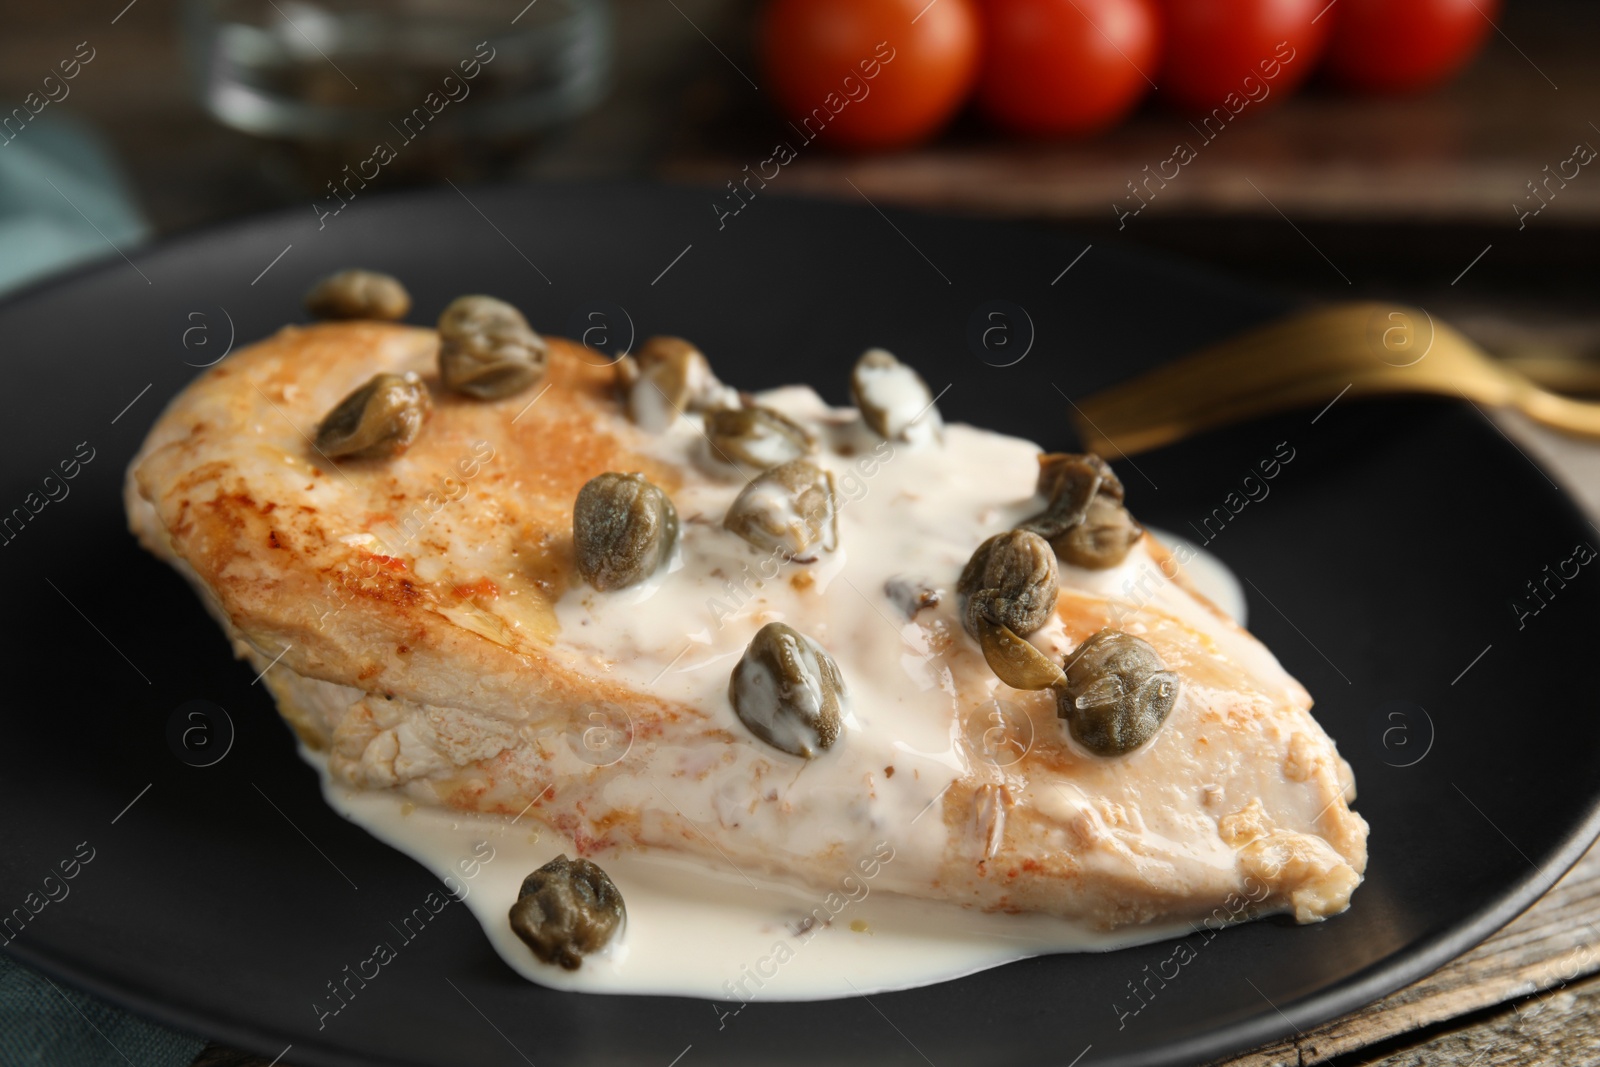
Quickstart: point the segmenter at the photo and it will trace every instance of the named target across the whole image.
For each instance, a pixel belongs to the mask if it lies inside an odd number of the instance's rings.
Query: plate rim
[[[1407,951],[1386,956],[1343,980],[1248,1018],[1147,1051],[1130,1051],[1096,1063],[1111,1067],[1207,1062],[1282,1041],[1353,1012],[1415,982],[1477,946],[1524,913],[1569,872],[1600,836],[1600,790],[1595,790],[1584,813],[1548,859],[1466,920]],[[196,1039],[272,1057],[285,1043],[302,1052],[294,1058],[307,1067],[370,1067],[378,1058],[333,1042],[304,1042],[238,1015],[214,1016],[165,1000],[97,973],[91,960],[65,959],[16,940],[4,946],[5,952],[36,972],[62,981],[105,1002]],[[465,184],[470,191],[650,195],[716,191],[705,182],[625,177],[484,181]],[[136,254],[173,253],[221,235],[303,222],[300,210],[284,207],[211,222],[158,237],[128,249]],[[109,254],[66,266],[0,296],[0,314],[120,269],[119,255]],[[1252,290],[1272,294],[1286,310],[1300,299],[1261,283],[1242,282],[1229,271],[1205,269],[1199,262],[1117,241],[1115,253],[1246,294]],[[1041,232],[1022,219],[897,205],[886,208],[890,216],[1008,229],[1059,242],[1072,234],[1066,225]],[[365,198],[391,207],[409,201],[421,204],[447,199],[440,188],[430,187],[375,191]],[[1523,454],[1531,466],[1555,485],[1559,496],[1551,502],[1579,526],[1588,520],[1572,491],[1535,460]],[[773,191],[769,198],[848,212],[863,210],[844,198]],[[423,1067],[424,1060],[390,1061]],[[1494,428],[1487,414],[1478,410],[1479,419]]]

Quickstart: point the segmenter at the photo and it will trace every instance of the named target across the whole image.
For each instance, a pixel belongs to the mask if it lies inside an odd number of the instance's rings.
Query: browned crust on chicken
[[[385,324],[351,323],[287,328],[210,369],[171,403],[129,469],[130,525],[143,544],[184,571],[259,670],[275,662],[265,680],[307,745],[327,751],[336,774],[359,786],[404,788],[410,795],[470,811],[531,814],[571,836],[581,852],[628,844],[672,848],[817,884],[850,870],[852,854],[777,857],[735,826],[710,835],[681,812],[608,803],[606,783],[632,773],[628,764],[572,767],[559,737],[574,709],[599,702],[627,708],[637,744],[698,745],[749,768],[753,804],[770,802],[790,770],[757,756],[705,712],[614,681],[603,664],[559,645],[552,606],[572,581],[571,507],[581,485],[604,470],[638,470],[670,492],[682,474],[650,457],[645,437],[619,414],[611,368],[595,352],[555,339],[545,385],[492,403],[455,397],[437,387],[433,331]],[[1150,607],[1129,615],[1193,694],[1191,719],[1167,726],[1184,746],[1137,797],[1120,777],[1127,767],[1085,755],[1064,741],[1051,696],[1019,693],[1039,741],[1013,767],[976,766],[945,793],[941,810],[949,841],[944,855],[894,868],[893,889],[990,908],[1054,912],[1112,926],[1202,915],[1255,877],[1267,886],[1261,907],[1294,909],[1303,920],[1341,909],[1365,864],[1365,822],[1349,810],[1350,770],[1308,714],[1310,700],[1298,686],[1268,694],[1199,631]],[[420,372],[433,390],[435,411],[421,436],[400,459],[331,463],[311,446],[318,418],[377,371]],[[1149,844],[1141,812],[1180,804],[1226,862],[1193,862]],[[1059,612],[1076,642],[1112,621],[1105,600],[1064,591]],[[984,667],[974,648],[949,651],[955,684],[976,688]],[[1260,796],[1295,789],[1291,808],[1260,812]],[[424,576],[418,559],[450,555],[450,570]],[[408,776],[400,763],[421,758],[428,769]]]

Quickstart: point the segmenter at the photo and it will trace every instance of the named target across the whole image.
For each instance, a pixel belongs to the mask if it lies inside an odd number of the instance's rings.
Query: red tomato
[[[980,107],[993,121],[1022,133],[1043,136],[1088,133],[1111,125],[1134,108],[1158,72],[1159,45],[1158,13],[1149,0],[987,0],[982,9],[984,22],[983,61],[977,96]]]
[[[1334,21],[1324,67],[1335,82],[1362,91],[1403,93],[1437,85],[1457,73],[1478,50],[1491,30],[1500,0],[1340,0],[1329,16]]]
[[[1186,111],[1211,112],[1220,106],[1237,115],[1247,107],[1255,109],[1289,95],[1312,71],[1325,44],[1331,18],[1323,14],[1330,0],[1163,0],[1166,30],[1163,71],[1156,79],[1159,98]]]
[[[942,127],[962,104],[977,76],[980,25],[968,0],[775,0],[767,7],[759,36],[766,78],[786,114],[810,137],[819,136],[838,146],[859,149],[904,147],[925,139]]]

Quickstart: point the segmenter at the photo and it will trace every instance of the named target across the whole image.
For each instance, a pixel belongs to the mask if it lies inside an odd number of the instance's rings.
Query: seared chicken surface
[[[720,867],[814,885],[832,884],[883,839],[895,844],[880,887],[989,909],[1046,912],[1106,928],[1209,915],[1239,896],[1307,923],[1344,910],[1365,866],[1367,824],[1352,810],[1351,770],[1309,712],[1310,697],[1265,648],[1194,592],[1169,553],[1146,534],[1117,566],[1091,571],[1061,562],[1054,617],[1029,640],[1057,662],[1106,626],[1143,638],[1179,681],[1175,705],[1147,744],[1113,757],[1090,753],[1067,734],[1052,691],[1017,691],[1000,682],[964,625],[956,581],[979,543],[1041,511],[1035,445],[957,424],[913,440],[888,440],[804,388],[781,389],[759,399],[817,437],[813,462],[833,473],[839,499],[836,547],[794,556],[758,549],[723,526],[725,514],[756,472],[729,464],[703,432],[703,415],[666,412],[661,429],[644,428],[617,397],[617,369],[595,351],[553,340],[543,381],[504,399],[481,400],[441,388],[434,331],[361,321],[286,329],[214,366],[170,403],[128,471],[129,522],[142,544],[183,572],[276,697],[281,714],[344,782],[448,808],[537,819],[566,835],[586,857],[632,848],[675,850]],[[756,632],[772,621],[789,625],[832,655],[847,691],[838,738],[811,760],[782,750],[755,735],[730,704],[729,677]],[[601,592],[580,577],[574,553],[573,506],[584,484],[604,472],[639,472],[672,500],[681,531],[671,560],[646,582]],[[419,375],[433,397],[426,425],[398,456],[329,460],[313,446],[320,420],[377,372]]]

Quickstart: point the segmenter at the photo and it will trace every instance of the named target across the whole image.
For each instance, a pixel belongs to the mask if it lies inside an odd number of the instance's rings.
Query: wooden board
[[[1370,1067],[1525,1067],[1529,1064],[1594,1064],[1600,1044],[1600,978],[1594,978],[1529,997],[1502,1008],[1471,1028],[1434,1035],[1412,1047],[1364,1061]]]
[[[1531,995],[1564,987],[1600,970],[1600,849],[1593,847],[1563,879],[1525,913],[1490,939],[1432,974],[1358,1012],[1284,1042],[1219,1062],[1230,1067],[1305,1067],[1493,1007],[1512,1004]],[[1499,1031],[1504,1022],[1498,1017],[1468,1030]],[[1600,1005],[1600,984],[1593,984],[1587,1001]],[[1515,1046],[1530,1035],[1508,1034],[1503,1042]],[[1428,1062],[1469,1062],[1443,1059]],[[1505,1062],[1532,1062],[1525,1058]]]

